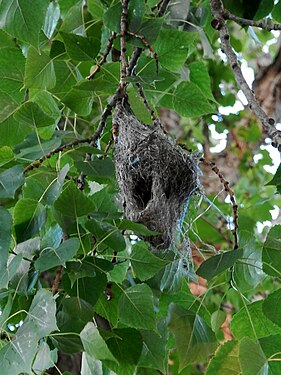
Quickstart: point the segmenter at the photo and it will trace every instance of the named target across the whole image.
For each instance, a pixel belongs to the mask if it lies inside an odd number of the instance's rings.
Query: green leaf
[[[44,190],[44,198],[46,202],[51,206],[61,193],[63,186],[64,181],[67,174],[69,170],[69,164],[66,164],[59,172],[59,174],[57,178],[48,188]]]
[[[274,176],[266,185],[266,186],[271,185],[275,185],[277,187],[277,191],[278,191],[280,195],[281,193],[281,162]],[[280,4],[281,6],[281,1]]]
[[[135,34],[139,35],[144,36],[151,46],[156,40],[159,34],[161,27],[163,23],[163,18],[161,17],[156,18],[154,17],[144,17],[140,27]],[[134,46],[137,46],[143,48],[144,44],[141,40],[132,38]],[[130,39],[128,42],[131,43]]]
[[[189,278],[190,276],[189,271],[188,273],[188,268],[186,268],[186,260],[183,258],[178,258],[174,257],[174,259],[165,267],[164,272],[161,278],[160,287],[161,292],[170,293],[177,293],[181,290],[183,283],[184,277]]]
[[[79,278],[88,277],[96,277],[95,266],[87,262],[79,261],[68,262],[66,267],[68,276],[71,282],[71,286],[72,288],[74,284]]]
[[[30,101],[29,101],[21,105],[14,115],[14,118],[19,122],[25,123],[35,128],[45,127],[54,124],[54,119],[50,117],[44,112],[41,109],[37,104]]]
[[[93,100],[93,91],[89,90],[83,91],[75,88],[76,83],[82,80],[81,74],[78,70],[73,64],[68,61],[55,61],[54,63],[56,78],[56,86],[51,90],[53,94],[57,97],[68,107],[76,113],[85,116],[89,114],[92,108],[91,104]]]
[[[55,209],[63,214],[64,216],[77,217],[83,216],[89,214],[95,210],[95,206],[91,200],[77,188],[72,181],[66,185],[66,187],[61,194],[54,204]]]
[[[158,232],[155,232],[148,229],[145,225],[133,222],[127,219],[123,219],[118,226],[119,229],[128,230],[129,230],[135,233],[136,234],[144,236],[155,236],[159,234]]]
[[[60,32],[66,48],[67,53],[72,60],[80,61],[84,61],[93,60],[97,55],[99,51],[100,47],[100,40],[96,38],[90,37],[87,38],[82,36],[68,33]]]
[[[236,313],[232,319],[230,327],[236,339],[240,340],[244,337],[247,336],[253,339],[259,338],[267,336],[281,333],[281,329],[270,320],[264,315],[262,309],[263,301],[258,301],[245,306]]]
[[[31,373],[31,368],[33,360],[37,350],[37,343],[36,326],[31,321],[20,327],[16,334],[13,338],[13,342],[11,342],[2,347],[0,351],[1,371],[3,375],[17,375],[20,373]]]
[[[13,266],[14,270],[10,268],[11,263],[9,263],[8,269],[9,273],[10,283],[10,288],[16,288],[20,292],[26,292],[29,284],[32,283],[31,279],[28,275],[33,257],[39,252],[40,244],[40,237],[36,237],[27,240],[16,245],[13,251],[14,254],[19,254],[15,256],[12,255],[15,265]],[[26,259],[21,259],[20,267],[17,266],[17,257],[24,258]]]
[[[92,322],[88,322],[80,334],[81,340],[83,344],[85,352],[91,357],[95,358],[99,360],[109,360],[118,363],[118,362],[109,349],[106,343],[100,334],[97,328]]]
[[[153,297],[151,289],[145,284],[139,284],[128,288],[124,290],[122,295],[119,301],[119,320],[123,323],[130,327],[144,329],[155,329],[156,320],[155,319],[155,314],[153,306]]]
[[[172,332],[174,336],[177,350],[179,355],[179,371],[185,368],[188,364],[201,362],[206,360],[211,353],[216,349],[217,345],[216,339],[214,334],[201,317],[189,310],[183,308],[172,303],[169,308],[168,327]]]
[[[241,373],[239,358],[238,359],[239,351],[239,344],[236,340],[231,340],[220,346],[216,352],[214,357],[210,361],[206,370],[206,375],[237,375]]]
[[[97,242],[97,246],[103,243],[111,248],[115,251],[119,252],[125,250],[126,246],[125,240],[123,236],[118,228],[108,223],[93,219],[86,224],[86,228],[92,233],[93,233],[95,237]]]
[[[83,277],[79,278],[72,284],[68,276],[69,275],[64,275],[63,280],[63,284],[65,289],[70,296],[76,296],[82,299],[87,302],[91,305],[94,306],[97,302],[100,296],[104,291],[106,287],[107,283],[107,277],[105,272],[96,266],[95,271],[91,276]],[[93,285],[95,286],[93,289]]]
[[[47,343],[46,342],[42,342],[41,344],[40,342],[40,347],[33,364],[32,367],[33,371],[36,375],[40,375],[50,368],[53,367],[53,364],[56,363],[58,358],[57,353],[57,349],[55,349],[51,351]]]
[[[56,313],[56,306],[55,301],[51,293],[47,290],[41,289],[36,294],[29,309],[29,313],[23,323],[18,329],[11,342],[0,349],[1,374],[6,375],[17,375],[20,373],[31,373],[31,366],[38,348],[38,341],[45,336],[57,329],[55,313]]]
[[[2,313],[0,317],[0,324],[1,328],[5,328],[6,325],[8,321],[8,319],[10,315],[13,303],[12,294],[8,294],[8,298],[5,304],[3,304],[3,300],[1,297],[1,311]]]
[[[110,158],[107,158],[99,160],[99,159],[91,161],[81,161],[75,162],[75,165],[78,170],[81,171],[90,177],[112,177],[114,174],[115,168],[114,170],[114,165],[111,159]]]
[[[145,10],[146,5],[144,0],[131,0],[130,2],[129,0],[128,14],[128,18],[129,30],[137,33],[141,25]]]
[[[110,333],[110,338],[106,342],[107,345],[111,352],[119,363],[119,365],[113,362],[109,362],[111,368],[115,372],[121,375],[130,374],[134,374],[136,366],[140,357],[142,349],[142,338],[140,332],[134,329],[130,328],[123,328],[121,329],[113,329]]]
[[[184,64],[186,60],[188,55],[188,51],[189,47],[193,44],[195,37],[195,33],[189,33],[172,29],[162,29],[153,47],[157,54],[159,62],[163,67],[173,72],[177,72]]]
[[[145,124],[150,124],[151,122],[151,117],[147,110],[147,109],[144,105],[142,98],[141,98],[139,93],[136,88],[132,85],[129,85],[128,89],[127,90],[128,97],[131,104],[131,108],[133,112],[138,119],[140,121]],[[140,80],[139,77],[128,77],[128,80],[132,80],[132,81],[136,80]]]
[[[241,366],[242,373],[246,375],[254,375],[252,374],[267,375],[268,373],[268,364],[267,359],[260,346],[259,342],[253,340],[245,336],[240,342],[239,353],[239,359]]]
[[[163,373],[165,373],[166,367],[166,346],[168,338],[166,320],[164,319],[157,322],[157,332],[147,331],[141,331],[142,336],[144,344],[141,357],[138,364],[139,367],[150,368],[159,370]]]
[[[281,327],[281,320],[280,311],[276,307],[280,305],[281,299],[281,289],[279,289],[272,293],[265,299],[263,303],[262,310],[265,316],[271,320],[274,323]]]
[[[8,288],[8,282],[16,275],[19,268],[22,264],[23,259],[21,254],[17,254],[19,255],[14,256],[10,262],[9,262],[8,266],[0,275],[0,289],[4,288]]]
[[[25,319],[32,321],[36,325],[37,329],[36,334],[41,338],[56,330],[57,330],[56,319],[55,314],[56,316],[56,305],[55,300],[50,291],[44,289],[40,289],[36,294],[33,300],[29,310],[29,316]]]
[[[278,1],[278,2],[274,7],[271,13],[273,18],[278,22],[280,23],[281,21],[281,1]]]
[[[39,139],[40,143],[38,143],[38,139],[35,132],[33,132],[29,137],[25,139],[24,143],[18,144],[15,148],[16,153],[17,151],[17,158],[23,158],[31,160],[35,160],[41,157],[41,156],[58,147],[61,145],[61,141],[60,137],[55,136],[51,138],[52,139],[46,141],[42,141]],[[42,171],[42,166],[41,169]]]
[[[0,110],[0,122],[2,122],[0,125],[0,146],[14,146],[18,144],[23,141],[26,137],[32,130],[28,125],[24,124],[20,124],[13,118],[12,113],[9,113],[8,118],[3,120],[3,123],[1,120],[2,114],[6,111],[2,109],[3,107],[1,107]],[[1,106],[3,105],[1,98],[1,92],[0,94],[0,100]],[[8,107],[12,103],[6,103]],[[15,107],[14,110],[16,109]]]
[[[93,320],[94,313],[93,308],[85,301],[79,298],[73,297],[66,297],[61,302],[61,307],[57,314],[57,322],[60,333],[60,335],[53,336],[52,339],[53,344],[61,351],[68,353],[76,353],[83,350],[83,346],[79,336],[80,333],[88,322]],[[63,335],[64,332],[67,335]]]
[[[53,61],[42,51],[38,52],[35,48],[31,47],[28,50],[25,71],[25,85],[27,88],[48,89],[53,88],[56,84],[56,78]]]
[[[63,22],[60,28],[61,31],[68,32],[72,32],[75,34],[84,34],[85,32],[83,12],[83,4],[82,0],[76,1],[67,2],[63,1],[60,1],[61,17],[63,20]]]
[[[199,313],[200,315],[207,323],[209,326],[211,323],[211,318],[210,314],[196,299],[191,293],[188,286],[188,282],[185,281],[181,290],[180,290],[175,294],[162,293],[160,297],[159,305],[159,309],[158,316],[166,317],[170,304],[173,303],[186,309],[190,310],[195,313]]]
[[[104,13],[104,7],[101,1],[99,0],[89,0],[87,3],[89,10],[89,11],[94,18],[97,19],[103,19]]]
[[[181,82],[177,87],[173,95],[173,102],[175,110],[181,115],[187,117],[193,117],[200,116],[204,114],[213,113],[215,112],[215,108],[209,103],[205,96],[202,92],[200,88],[192,82]]]
[[[0,274],[6,267],[9,253],[9,249],[12,237],[12,218],[10,214],[6,208],[0,206]]]
[[[101,294],[99,299],[95,306],[95,310],[99,315],[103,317],[109,321],[112,327],[116,327],[118,324],[118,305],[119,299],[122,294],[122,291],[119,285],[113,283],[108,291],[112,297],[110,300],[105,293]]]
[[[232,266],[237,260],[243,256],[243,251],[240,249],[236,250],[232,251],[226,252],[213,256],[202,263],[196,273],[207,280],[209,280],[223,272]]]
[[[47,12],[45,18],[44,24],[42,29],[44,33],[47,37],[49,39],[51,39],[52,36],[55,30],[55,29],[60,17],[60,8],[58,3],[52,2],[51,2],[48,7]]]
[[[220,310],[216,310],[211,316],[211,326],[213,331],[214,331],[217,335],[220,330],[222,325],[226,319],[226,315],[225,311]]]
[[[18,188],[23,185],[24,182],[23,167],[18,165],[8,169],[0,174],[0,198],[13,198],[15,197],[15,193]]]
[[[243,255],[242,259],[238,260],[235,265],[234,270],[233,276],[236,284],[238,288],[242,293],[250,290],[254,288],[261,283],[265,276],[262,270],[262,249],[260,244],[256,242],[254,237],[252,233],[245,231],[239,231],[239,246],[243,251]]]
[[[92,307],[86,302],[75,297],[67,298],[62,299],[62,309],[59,313],[59,317],[60,323],[64,324],[59,326],[64,332],[71,331],[72,327],[74,332],[80,332],[87,322],[91,321],[94,315],[94,311]]]
[[[11,148],[7,146],[4,146],[0,148],[0,167],[4,166],[4,165],[9,163],[10,161],[14,160],[15,157],[13,152]]]
[[[71,238],[64,241],[57,249],[53,248],[48,248],[44,249],[40,254],[39,258],[35,262],[35,268],[40,272],[42,272],[55,267],[61,265],[65,266],[65,262],[73,258],[73,257],[77,252],[80,246],[80,242],[78,238]]]
[[[268,16],[272,9],[274,5],[274,1],[272,0],[260,0],[258,8],[253,18],[255,19],[253,20],[259,20],[267,16]]]
[[[14,227],[16,235],[17,241],[20,242],[24,241],[29,238],[38,233],[45,223],[46,219],[46,212],[44,206],[40,203],[35,200],[29,199],[23,199],[18,201],[15,207],[14,212]]]
[[[150,250],[148,249],[148,245],[144,242],[138,242],[132,246],[132,251],[130,257],[131,264],[136,277],[142,281],[146,280],[152,277],[156,274],[169,263],[169,262],[162,259],[152,254]]]
[[[0,71],[1,87],[1,91],[11,95],[12,98],[18,102],[22,101],[24,96],[24,92],[25,91],[21,90],[23,86],[24,72],[24,68],[25,60],[23,55],[20,50],[15,48],[6,47],[0,49]]]
[[[281,371],[280,351],[281,343],[281,336],[280,334],[278,335],[273,335],[262,338],[259,341],[261,347],[264,353],[268,360],[269,367],[273,375],[274,374],[279,374]]]
[[[39,33],[43,25],[46,11],[48,6],[48,2],[42,0],[34,2],[31,0],[2,0],[0,3],[0,24],[2,28],[14,37],[18,39],[31,44],[36,48],[38,47],[39,39]]]
[[[263,260],[263,269],[266,274],[273,276],[280,276],[281,272],[281,225],[275,225],[277,226],[271,227],[263,247],[262,262]]]
[[[118,255],[118,262],[114,264],[114,268],[109,273],[109,277],[110,281],[118,284],[122,284],[126,278],[128,269],[129,267],[129,262],[127,259],[127,252],[125,251],[123,252],[119,252]],[[123,260],[122,257],[122,256],[124,256]]]
[[[10,96],[7,94],[1,91],[0,92],[0,102],[1,106],[0,111],[0,123],[2,123],[10,118],[16,110],[18,106],[17,102]]]
[[[116,201],[114,196],[109,188],[103,188],[92,195],[93,202],[94,202],[96,206],[96,210],[98,213],[98,218],[112,215],[117,218],[121,216],[116,206]]]
[[[42,237],[41,240],[41,249],[48,247],[48,246],[56,248],[59,246],[63,237],[63,233],[62,230],[58,224],[53,225],[55,226],[50,226]]]
[[[61,111],[58,106],[58,103],[48,91],[38,90],[33,90],[30,94],[30,98],[34,103],[38,104],[42,111],[54,119],[53,122],[55,125],[58,122],[61,116]]]
[[[117,3],[110,7],[108,9],[104,14],[104,24],[111,30],[115,32],[120,32],[120,19],[122,7],[121,9],[121,3],[117,2]]]
[[[190,77],[190,81],[197,85],[201,90],[204,95],[207,99],[214,100],[214,98],[211,89],[211,82],[208,70],[206,66],[202,61],[197,61],[199,62],[194,62],[188,65]]]

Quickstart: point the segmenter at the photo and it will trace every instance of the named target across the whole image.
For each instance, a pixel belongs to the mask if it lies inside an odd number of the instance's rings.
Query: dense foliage
[[[256,117],[241,105],[234,109],[241,97],[232,72],[221,50],[217,31],[211,25],[212,18],[209,1],[189,0],[171,1],[163,15],[159,10],[166,1],[150,0],[129,0],[126,59],[131,60],[137,47],[141,54],[130,76],[126,78],[129,101],[136,116],[147,125],[152,122],[140,92],[140,83],[149,105],[156,111],[162,107],[174,110],[182,117],[181,126],[170,133],[178,142],[193,150],[194,161],[204,152],[207,159],[223,167],[226,180],[230,179],[238,206],[238,249],[233,249],[232,229],[236,231],[232,205],[219,179],[208,165],[203,166],[202,189],[190,199],[178,226],[173,246],[165,251],[152,251],[144,237],[156,234],[144,225],[132,222],[123,217],[115,178],[111,107],[107,107],[120,84],[120,21],[122,6],[120,0],[0,0],[0,344],[0,373],[4,375],[51,373],[59,353],[82,353],[82,374],[165,374],[250,375],[281,374],[281,319],[279,303],[281,296],[281,226],[272,224],[272,211],[278,212],[281,190],[281,168],[274,175],[268,171],[278,164],[278,152],[273,150]],[[269,31],[243,27],[229,21],[232,46],[245,66],[253,64],[265,45],[274,55],[276,39]],[[273,0],[239,1],[224,0],[225,8],[239,16],[256,20],[267,17],[269,22],[280,21],[281,0],[274,5]],[[217,143],[224,151],[216,152]],[[109,39],[113,45],[108,55]]]

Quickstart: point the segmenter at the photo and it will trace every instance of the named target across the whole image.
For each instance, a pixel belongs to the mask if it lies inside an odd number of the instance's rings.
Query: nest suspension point
[[[165,134],[157,122],[152,125],[146,125],[140,122],[133,114],[127,101],[123,100],[117,103],[113,119],[113,123],[118,126],[118,139],[115,149],[115,157],[116,175],[121,197],[124,204],[124,214],[129,220],[146,225],[151,230],[159,232],[159,235],[146,238],[155,248],[166,249],[171,245],[178,221],[182,214],[184,206],[189,197],[197,190],[198,185],[197,166],[190,156],[185,153],[170,139]]]

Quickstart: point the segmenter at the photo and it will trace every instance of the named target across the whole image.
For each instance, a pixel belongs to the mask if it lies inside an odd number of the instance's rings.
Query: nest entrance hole
[[[133,195],[136,201],[137,205],[140,210],[144,210],[148,204],[152,197],[152,178],[153,177],[149,176],[146,178],[140,177],[136,182],[136,184],[133,191]]]

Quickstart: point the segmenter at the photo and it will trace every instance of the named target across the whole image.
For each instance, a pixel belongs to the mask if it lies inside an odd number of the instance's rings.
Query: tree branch
[[[256,21],[239,17],[231,13],[226,9],[224,9],[222,14],[224,19],[227,20],[231,20],[237,23],[242,26],[249,26],[261,28],[267,31],[277,30],[281,30],[281,24],[267,24],[266,22],[260,21]]]
[[[243,75],[240,67],[238,61],[237,57],[231,46],[230,42],[230,38],[229,31],[226,25],[224,17],[224,11],[223,6],[221,0],[210,0],[211,9],[214,19],[212,22],[212,26],[219,31],[220,38],[221,42],[222,50],[226,55],[234,74],[237,83],[243,92],[248,102],[250,108],[261,122],[265,131],[272,140],[272,144],[274,147],[278,147],[279,151],[281,151],[281,132],[276,129],[274,125],[275,123],[274,119],[269,118],[263,110],[257,101],[252,91],[248,85]]]
[[[128,17],[128,6],[129,0],[122,0],[122,9],[120,27],[121,32],[120,35],[121,58],[121,62],[120,83],[120,87],[122,93],[123,91],[123,95],[125,94],[126,86],[127,67],[126,54],[126,36]]]

